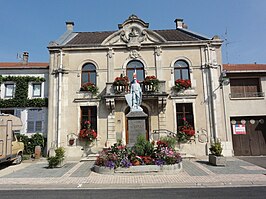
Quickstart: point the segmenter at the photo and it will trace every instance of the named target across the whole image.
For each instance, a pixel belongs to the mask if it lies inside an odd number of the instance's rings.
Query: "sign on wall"
[[[246,134],[246,131],[245,124],[234,124],[233,127],[233,134]]]

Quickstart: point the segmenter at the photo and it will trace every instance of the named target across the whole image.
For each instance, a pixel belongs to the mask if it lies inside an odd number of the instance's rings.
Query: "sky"
[[[124,22],[130,15],[134,14],[144,21],[150,24],[149,28],[153,30],[168,29],[175,29],[174,19],[178,18],[182,18],[187,25],[189,30],[196,32],[211,38],[215,35],[217,35],[224,40],[222,49],[223,59],[223,63],[247,64],[248,63],[261,63],[266,64],[266,0],[22,0],[10,0],[6,1],[2,0],[0,11],[0,62],[15,62],[19,61],[17,55],[25,51],[29,52],[29,62],[49,62],[49,53],[47,47],[50,41],[58,39],[66,30],[65,21],[71,21],[75,22],[74,31],[79,32],[110,31],[118,30],[118,25]]]

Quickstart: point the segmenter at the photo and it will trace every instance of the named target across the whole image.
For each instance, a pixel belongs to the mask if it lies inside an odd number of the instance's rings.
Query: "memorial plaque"
[[[128,122],[128,146],[132,146],[135,144],[138,135],[144,135],[146,138],[146,129],[145,118],[148,116],[142,111],[138,111],[136,112],[129,112],[131,113],[127,114]]]

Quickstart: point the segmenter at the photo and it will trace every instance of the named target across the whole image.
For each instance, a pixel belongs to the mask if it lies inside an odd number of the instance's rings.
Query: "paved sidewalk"
[[[46,162],[23,163],[19,165],[14,165],[0,170],[0,188],[4,189],[11,188],[99,188],[103,189],[110,188],[134,188],[139,187],[143,188],[147,187],[154,188],[158,187],[162,188],[177,187],[205,187],[228,186],[252,186],[256,185],[261,186],[266,186],[266,169],[235,158],[227,158],[227,167],[217,167],[209,165],[206,159],[183,160],[183,170],[179,172],[162,173],[120,174],[115,174],[109,175],[96,173],[91,171],[93,164],[91,161],[82,162],[74,161],[69,161],[63,168],[48,169]]]

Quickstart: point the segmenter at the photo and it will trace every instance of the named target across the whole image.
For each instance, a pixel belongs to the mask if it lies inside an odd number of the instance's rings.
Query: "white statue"
[[[126,97],[126,100],[131,109],[131,111],[142,111],[142,108],[140,107],[142,100],[142,90],[140,85],[137,80],[136,75],[136,73],[134,73],[133,76],[133,80],[131,84],[130,94],[128,94],[124,97]]]

